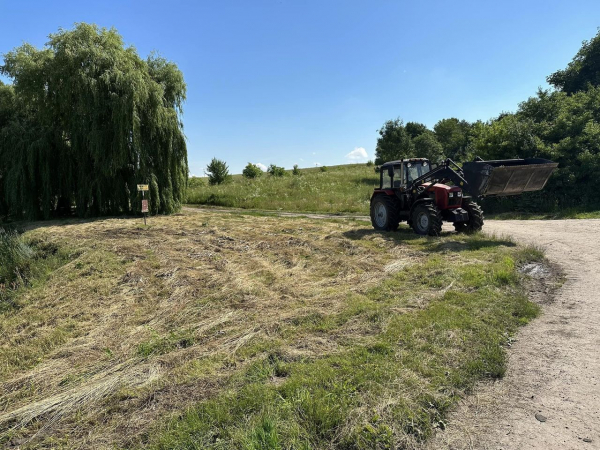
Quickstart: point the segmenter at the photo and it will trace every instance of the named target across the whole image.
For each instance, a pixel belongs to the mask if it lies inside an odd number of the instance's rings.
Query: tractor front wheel
[[[442,225],[442,219],[438,209],[435,205],[428,203],[424,203],[418,205],[415,207],[411,216],[411,225],[416,234],[422,235],[437,236],[441,235]]]
[[[484,221],[483,212],[479,205],[473,201],[469,201],[468,203],[463,204],[463,208],[468,212],[469,218],[468,222],[461,222],[453,224],[457,232],[474,233],[482,230]]]
[[[399,221],[398,207],[397,203],[393,197],[386,195],[377,195],[371,202],[370,213],[372,225],[376,230],[385,231],[396,231],[399,225]]]

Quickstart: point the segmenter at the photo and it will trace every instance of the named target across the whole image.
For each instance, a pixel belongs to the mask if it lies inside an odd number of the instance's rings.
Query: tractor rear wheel
[[[399,207],[395,198],[387,195],[377,195],[371,202],[370,211],[371,221],[374,228],[381,231],[396,231],[398,228],[400,220],[398,210]]]
[[[421,235],[438,236],[441,234],[442,226],[442,219],[439,211],[435,205],[430,203],[423,203],[416,206],[413,211],[410,222],[413,229],[417,234]]]
[[[472,233],[478,232],[482,229],[484,222],[483,212],[477,203],[470,201],[467,203],[463,204],[463,208],[468,212],[469,218],[468,222],[461,222],[453,224],[457,232]]]

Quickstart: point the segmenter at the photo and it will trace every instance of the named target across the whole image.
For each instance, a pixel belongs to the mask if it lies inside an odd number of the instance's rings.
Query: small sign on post
[[[142,207],[141,212],[143,213],[144,221],[144,225],[146,225],[146,215],[149,211],[148,200],[144,198],[145,196],[145,192],[150,190],[149,189],[149,185],[145,184],[138,184],[137,187],[138,191],[142,192]]]

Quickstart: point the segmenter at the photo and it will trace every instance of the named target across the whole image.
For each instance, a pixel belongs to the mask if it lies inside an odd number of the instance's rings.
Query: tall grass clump
[[[44,281],[50,273],[65,263],[71,256],[65,249],[60,249],[52,243],[42,240],[29,240],[14,230],[0,227],[0,312],[9,307],[14,306],[19,289]]]
[[[29,264],[35,252],[23,241],[21,237],[16,231],[0,228],[0,284],[7,285],[18,283],[26,278]]]
[[[0,311],[12,303],[12,294],[17,288],[25,283],[30,269],[30,263],[34,255],[32,248],[23,241],[21,237],[16,231],[0,228]]]

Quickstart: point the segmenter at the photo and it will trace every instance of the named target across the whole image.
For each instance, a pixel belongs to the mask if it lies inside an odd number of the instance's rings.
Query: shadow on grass
[[[373,235],[377,235],[388,241],[397,243],[402,242],[408,242],[420,240],[424,240],[424,251],[433,253],[442,252],[456,252],[477,250],[502,246],[511,247],[518,245],[509,239],[499,239],[491,238],[481,233],[473,235],[459,235],[453,231],[443,231],[440,237],[418,236],[410,227],[401,225],[397,231],[393,232],[382,232],[369,228],[365,228],[350,230],[343,233],[346,238],[353,240],[361,240]],[[455,237],[460,240],[444,240],[443,237]]]
[[[10,223],[11,227],[22,232],[35,230],[41,228],[53,227],[98,222],[98,221],[119,219],[124,221],[137,220],[143,225],[143,216],[141,215],[128,215],[108,216],[104,216],[88,218],[82,218],[74,217],[52,218],[47,220],[27,221],[16,221]]]
[[[495,239],[486,237],[483,235],[468,236],[465,240],[456,240],[445,242],[438,242],[428,246],[425,250],[427,252],[450,252],[473,251],[488,248],[492,248],[504,246],[507,247],[515,247],[517,244],[509,240],[503,239]]]
[[[397,231],[393,232],[384,232],[375,230],[372,228],[363,228],[350,230],[342,233],[346,238],[353,240],[361,240],[376,235],[380,236],[384,239],[393,242],[415,241],[421,239],[428,239],[418,235],[409,227],[401,225]],[[443,233],[444,235],[451,233]]]

